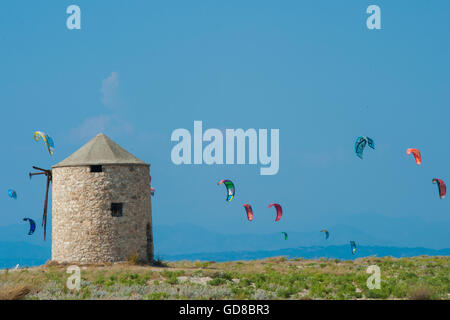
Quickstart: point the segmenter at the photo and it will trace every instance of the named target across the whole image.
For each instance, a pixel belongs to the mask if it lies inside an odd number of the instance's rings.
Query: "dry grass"
[[[128,263],[132,264],[133,265],[138,265],[140,262],[139,254],[136,252],[132,254],[128,257]]]
[[[80,291],[71,291],[66,288],[66,281],[69,276],[66,271],[68,265],[50,262],[40,267],[15,270],[5,270],[0,273],[0,299],[189,299],[353,299],[411,299],[415,300],[438,299],[450,299],[448,280],[449,257],[379,258],[373,257],[358,259],[354,261],[342,261],[334,259],[319,259],[309,260],[278,257],[261,260],[225,262],[201,261],[160,262],[155,264],[138,264],[135,259],[117,263],[93,265],[80,265],[82,281]],[[366,285],[366,281],[369,276],[366,272],[367,266],[377,264],[381,269],[381,289],[369,290]]]
[[[11,286],[6,286],[0,287],[0,300],[21,300],[25,298],[27,294],[29,294],[31,291],[30,287],[23,285],[13,285]]]
[[[424,286],[420,286],[416,288],[413,288],[409,293],[409,299],[412,300],[431,300],[434,293],[434,292],[431,288]]]

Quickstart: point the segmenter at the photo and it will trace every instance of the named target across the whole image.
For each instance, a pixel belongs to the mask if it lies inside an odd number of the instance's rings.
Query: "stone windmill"
[[[59,262],[86,263],[84,264],[123,261],[136,254],[141,261],[153,262],[152,216],[150,187],[149,183],[150,165],[138,159],[103,134],[99,134],[73,154],[61,162],[53,166],[51,171],[52,181],[52,260]]]

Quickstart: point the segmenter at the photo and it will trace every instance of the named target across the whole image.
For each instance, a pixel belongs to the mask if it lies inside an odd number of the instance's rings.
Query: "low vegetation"
[[[81,266],[81,281],[79,290],[68,288],[67,281],[71,275],[66,272],[68,266],[50,262],[41,267],[0,271],[0,299],[147,299],[151,300],[174,299],[337,299],[410,299],[417,300],[440,299],[450,300],[449,257],[434,257],[423,256],[411,258],[373,257],[346,261],[322,259],[313,260],[289,259],[283,257],[252,261],[242,261],[218,263],[214,262],[184,261],[167,263],[160,260],[152,266],[141,264],[132,256],[128,262],[107,265]],[[369,289],[366,283],[370,275],[366,271],[370,265],[377,265],[381,272],[380,288]]]

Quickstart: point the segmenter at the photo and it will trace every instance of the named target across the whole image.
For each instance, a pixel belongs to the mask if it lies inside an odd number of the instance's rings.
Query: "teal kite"
[[[358,157],[362,159],[363,159],[363,152],[366,145],[369,145],[370,148],[375,149],[375,145],[373,140],[371,138],[363,136],[361,136],[357,138],[355,144],[355,152]]]
[[[356,250],[357,250],[355,241],[350,241],[351,250],[353,255],[356,254]]]

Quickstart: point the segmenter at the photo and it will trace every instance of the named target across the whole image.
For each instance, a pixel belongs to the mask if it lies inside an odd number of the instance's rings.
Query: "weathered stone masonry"
[[[52,171],[53,178],[52,201],[52,260],[59,262],[87,263],[98,263],[128,260],[130,256],[137,254],[142,261],[151,261],[153,257],[152,217],[149,179],[149,165],[141,164],[103,164],[101,172],[91,172],[91,165],[54,167]],[[111,203],[123,203],[122,216],[112,216]]]

